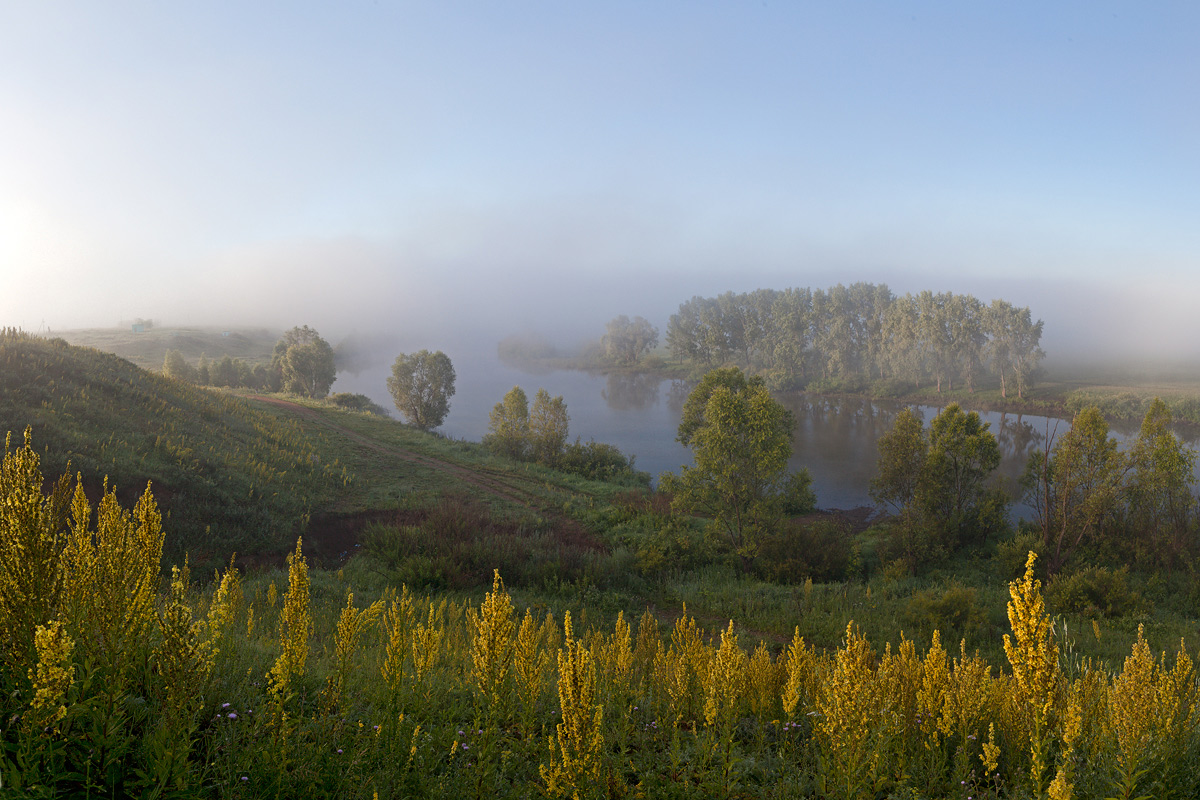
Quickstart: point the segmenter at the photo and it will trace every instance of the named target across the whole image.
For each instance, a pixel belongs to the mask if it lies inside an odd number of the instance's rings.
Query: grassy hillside
[[[131,327],[108,329],[86,329],[61,331],[57,335],[73,345],[88,347],[115,354],[147,369],[160,370],[168,349],[179,350],[189,363],[196,363],[203,353],[210,361],[219,360],[227,355],[235,359],[241,359],[251,364],[269,363],[274,346],[281,336],[279,331],[267,329],[226,329],[201,327],[151,328],[142,332],[134,332]]]
[[[12,432],[14,448],[22,442],[22,433],[29,425],[47,477],[67,471],[81,472],[90,491],[104,475],[125,501],[142,491],[149,479],[164,511],[170,514],[168,551],[192,550],[194,557],[219,556],[230,549],[246,551],[291,541],[308,513],[333,501],[349,477],[341,465],[321,460],[313,434],[304,433],[291,419],[231,395],[205,390],[149,372],[115,355],[52,340],[11,333],[0,335],[0,433]]]

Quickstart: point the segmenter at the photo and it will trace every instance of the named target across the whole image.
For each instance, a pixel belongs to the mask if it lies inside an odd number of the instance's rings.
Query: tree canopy
[[[521,387],[515,385],[504,397],[502,401],[495,405],[489,416],[489,431],[483,439],[483,444],[495,452],[516,459],[524,458],[529,448],[529,409],[527,395]]]
[[[455,372],[450,359],[441,351],[430,352],[424,349],[412,354],[399,353],[393,365],[392,376],[387,379],[388,388],[398,409],[408,422],[424,430],[430,430],[441,425],[449,411],[449,400],[455,393]]]
[[[757,540],[778,525],[789,490],[807,491],[807,481],[789,481],[787,463],[792,451],[791,434],[795,423],[791,413],[771,397],[763,382],[722,370],[721,374],[699,384],[687,401],[693,412],[703,404],[703,412],[680,424],[679,439],[686,442],[693,451],[694,467],[681,467],[679,475],[664,472],[660,485],[664,491],[674,494],[674,504],[682,510],[708,515],[726,532],[734,549],[746,560],[754,555]]]
[[[336,378],[335,356],[332,347],[314,330],[305,325],[288,330],[274,347],[273,364],[280,374],[281,386],[284,391],[315,398],[325,398]]]
[[[1044,354],[1039,345],[1044,323],[1032,320],[1029,308],[1016,308],[1001,299],[986,305],[972,296],[928,291],[895,297],[885,284],[856,283],[827,289],[794,288],[737,294],[730,291],[713,298],[695,297],[682,304],[667,324],[665,341],[673,356],[706,367],[733,364],[759,372],[775,388],[799,388],[821,380],[831,385],[860,384],[869,380],[892,380],[952,389],[959,380],[971,392],[988,373],[998,376],[1003,394],[1011,384],[1022,397],[1036,376]]]
[[[620,315],[606,324],[606,333],[602,340],[607,356],[619,363],[627,365],[635,364],[647,352],[657,346],[659,333],[657,328],[641,316],[636,316],[631,320],[625,315]]]
[[[958,404],[950,404],[934,418],[927,433],[923,427],[920,416],[908,408],[898,414],[891,430],[880,438],[876,476],[870,482],[870,494],[878,503],[890,505],[899,512],[906,540],[904,557],[919,560],[933,552],[952,550],[966,542],[980,541],[1003,525],[1007,500],[999,489],[988,486],[988,479],[999,465],[1001,456],[998,442],[976,412],[964,412]]]

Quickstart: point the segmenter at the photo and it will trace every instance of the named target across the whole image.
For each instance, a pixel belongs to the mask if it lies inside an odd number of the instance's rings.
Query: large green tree
[[[968,541],[979,541],[1003,525],[1007,500],[1000,490],[988,485],[988,480],[1000,462],[1000,449],[986,422],[975,412],[965,412],[956,404],[950,404],[933,419],[928,434],[923,428],[920,417],[908,408],[900,412],[891,430],[880,438],[877,472],[870,485],[871,496],[879,503],[891,505],[902,515],[904,524],[918,527],[926,538],[934,534],[938,541],[930,543],[934,551],[954,548]]]
[[[495,405],[489,416],[489,432],[483,437],[483,444],[494,452],[516,459],[524,458],[529,448],[529,409],[527,395],[521,387],[515,385],[504,397],[502,401]]]
[[[635,364],[645,353],[657,346],[659,333],[657,328],[641,316],[634,317],[631,321],[626,315],[620,315],[606,324],[606,332],[602,341],[607,355],[619,363],[629,365]]]
[[[569,417],[564,399],[561,395],[552,397],[545,389],[538,388],[529,416],[528,425],[531,454],[535,460],[548,465],[555,465],[560,459],[566,446],[569,427]]]
[[[787,464],[792,449],[791,434],[794,424],[792,414],[773,398],[760,380],[747,380],[722,369],[722,375],[698,386],[685,406],[685,423],[680,426],[679,439],[692,447],[694,467],[681,467],[679,474],[664,473],[660,483],[661,489],[674,495],[674,505],[681,510],[708,516],[725,531],[735,551],[746,561],[753,557],[759,537],[771,531],[780,522],[788,489],[800,485],[788,479]],[[699,424],[686,425],[689,405],[693,410],[703,401]]]
[[[1006,499],[1001,491],[987,487],[987,480],[999,465],[1001,458],[998,442],[977,412],[964,412],[958,404],[949,404],[932,421],[928,439],[929,444],[915,498],[928,522],[938,524],[948,535],[951,544],[959,544],[969,540],[981,540],[1003,524]]]
[[[914,500],[925,464],[928,444],[921,418],[913,409],[905,408],[898,413],[891,430],[881,436],[878,442],[879,456],[877,463],[877,473],[869,483],[869,495],[880,505],[889,505],[899,513],[910,507]]]
[[[1196,452],[1185,446],[1171,430],[1172,415],[1166,403],[1156,397],[1144,417],[1138,437],[1128,452],[1131,471],[1127,483],[1128,521],[1145,549],[1163,566],[1169,566],[1184,551],[1196,507],[1196,499],[1191,489],[1195,481]]]
[[[398,355],[393,365],[392,376],[388,378],[387,384],[396,406],[408,422],[424,430],[430,430],[441,425],[449,411],[449,400],[455,393],[455,372],[449,357],[441,351],[430,352],[424,349],[414,353]]]
[[[1048,436],[1048,448],[1031,454],[1023,480],[1027,501],[1035,510],[1042,533],[1048,573],[1055,574],[1082,543],[1095,539],[1111,528],[1119,510],[1128,462],[1109,433],[1109,426],[1098,408],[1091,406],[1076,414],[1069,431],[1060,437]]]
[[[280,376],[281,388],[285,391],[315,398],[325,397],[336,378],[335,356],[332,347],[314,330],[305,325],[288,330],[274,347],[273,364]]]

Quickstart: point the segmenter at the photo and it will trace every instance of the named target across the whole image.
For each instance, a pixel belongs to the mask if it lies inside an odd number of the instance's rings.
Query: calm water
[[[689,384],[645,375],[605,375],[574,371],[558,371],[534,374],[500,362],[495,356],[463,357],[450,354],[457,372],[456,393],[441,432],[450,437],[479,441],[487,431],[490,410],[515,384],[522,387],[531,400],[539,387],[564,398],[570,415],[570,436],[610,443],[636,458],[636,466],[655,475],[691,464],[690,452],[674,441]],[[872,504],[867,491],[875,470],[878,438],[891,428],[902,404],[887,401],[792,394],[778,396],[797,418],[791,469],[809,468],[820,507],[842,509]],[[981,415],[999,441],[1003,459],[996,479],[1014,496],[1029,453],[1045,445],[1047,433],[1061,435],[1069,429],[1069,421],[1039,416],[984,411]],[[389,410],[395,407],[385,385],[389,369],[339,376],[333,391],[361,392]],[[1113,434],[1122,441],[1136,435],[1137,425],[1114,429]],[[917,406],[927,426],[939,409],[931,406]],[[1029,509],[1015,508],[1017,515],[1026,516]]]

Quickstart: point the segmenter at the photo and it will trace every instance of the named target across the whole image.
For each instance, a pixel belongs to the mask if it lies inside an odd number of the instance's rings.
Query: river
[[[612,444],[635,458],[635,466],[654,475],[691,464],[691,453],[674,439],[690,384],[645,374],[605,374],[567,370],[532,373],[500,361],[495,355],[452,356],[457,378],[449,415],[439,432],[453,438],[479,441],[487,432],[490,409],[514,386],[522,386],[531,401],[539,387],[553,395],[563,395],[570,417],[570,436]],[[809,468],[820,508],[846,509],[873,504],[867,492],[875,471],[878,438],[891,428],[896,415],[906,405],[892,401],[860,398],[832,398],[792,392],[776,396],[797,418],[791,469]],[[1018,493],[1017,483],[1031,451],[1045,446],[1047,434],[1060,436],[1070,428],[1069,420],[1026,414],[980,412],[1001,445],[1002,460],[996,479],[1016,501]],[[391,368],[339,375],[333,391],[360,392],[391,411],[395,407],[385,385]],[[1114,426],[1113,435],[1124,444],[1137,433],[1137,425]],[[940,409],[924,405],[916,406],[927,426]],[[1027,519],[1030,510],[1017,504],[1013,513]]]

